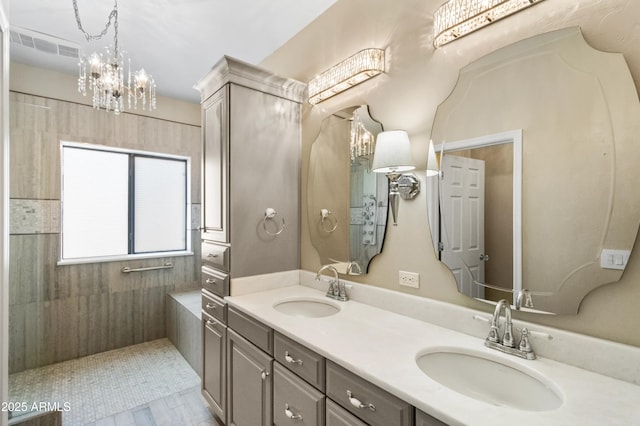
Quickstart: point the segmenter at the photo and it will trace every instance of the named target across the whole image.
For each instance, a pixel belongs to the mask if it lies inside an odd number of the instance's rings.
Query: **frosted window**
[[[186,250],[186,161],[144,157],[137,157],[135,158],[134,175],[134,253]]]
[[[89,257],[122,255],[128,253],[128,240],[127,236],[128,220],[128,178],[129,156],[126,154],[75,148],[63,147],[63,221],[62,254],[65,259]]]
[[[81,262],[122,259],[130,257],[156,257],[171,252],[189,252],[190,242],[188,227],[190,204],[188,200],[190,165],[189,158],[138,151],[131,151],[105,147],[64,142],[62,146],[62,261]]]

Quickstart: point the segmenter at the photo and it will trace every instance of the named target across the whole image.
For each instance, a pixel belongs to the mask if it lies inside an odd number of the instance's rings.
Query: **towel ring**
[[[269,231],[267,227],[267,223],[268,219],[273,221],[278,212],[272,208],[268,208],[265,210],[265,214],[263,220],[263,228],[265,232],[266,233],[271,236],[276,236],[281,234],[285,228],[285,220],[286,219],[282,218],[282,225],[280,229],[276,232],[274,233]]]
[[[328,217],[331,215],[333,215],[331,211],[327,209],[321,209],[321,226],[322,230],[328,233],[333,233],[336,229],[338,225],[338,221],[334,216],[335,223],[331,229],[327,229],[325,225],[325,221],[330,223],[330,219]]]

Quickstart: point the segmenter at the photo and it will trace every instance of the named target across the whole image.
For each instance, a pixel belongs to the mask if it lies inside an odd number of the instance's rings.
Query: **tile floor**
[[[174,346],[165,338],[85,357],[10,375],[9,380],[10,401],[26,403],[29,408],[35,403],[57,404],[62,409],[63,426],[91,425],[217,425],[200,396],[200,379]]]

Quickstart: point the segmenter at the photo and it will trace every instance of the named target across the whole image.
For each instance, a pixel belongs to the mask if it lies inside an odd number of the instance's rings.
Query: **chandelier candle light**
[[[384,49],[369,48],[360,51],[320,74],[310,81],[308,86],[309,94],[309,103],[314,105],[384,72]]]
[[[494,22],[540,2],[544,0],[449,0],[437,9],[434,14],[434,46],[437,48]]]
[[[128,109],[137,108],[140,102],[142,109],[154,110],[156,106],[156,86],[153,77],[143,69],[131,73],[131,59],[128,60],[128,78],[125,84],[124,53],[119,50],[118,39],[118,15],[117,0],[115,1],[113,10],[109,14],[107,24],[100,34],[94,35],[87,33],[84,29],[80,19],[77,0],[73,0],[73,3],[77,25],[88,41],[101,39],[107,32],[110,26],[114,26],[114,45],[106,48],[103,53],[93,53],[85,59],[81,58],[78,64],[79,70],[78,91],[86,97],[87,85],[92,92],[93,107],[98,109],[103,108],[108,111],[112,110],[116,115],[124,110],[124,97],[127,96]]]

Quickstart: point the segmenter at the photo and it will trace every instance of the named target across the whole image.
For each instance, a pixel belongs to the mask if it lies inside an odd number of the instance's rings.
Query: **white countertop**
[[[345,302],[333,301],[316,289],[298,285],[225,298],[229,304],[251,315],[277,331],[304,345],[427,413],[451,425],[607,425],[640,425],[640,386],[541,357],[535,360],[526,360],[486,348],[482,339],[352,300]],[[545,377],[562,396],[563,404],[553,411],[524,411],[485,403],[452,391],[429,378],[416,365],[416,357],[434,347],[470,349],[502,359],[507,364]],[[278,312],[272,307],[278,302],[297,298],[316,299],[340,306],[340,313],[320,318],[300,318]]]

